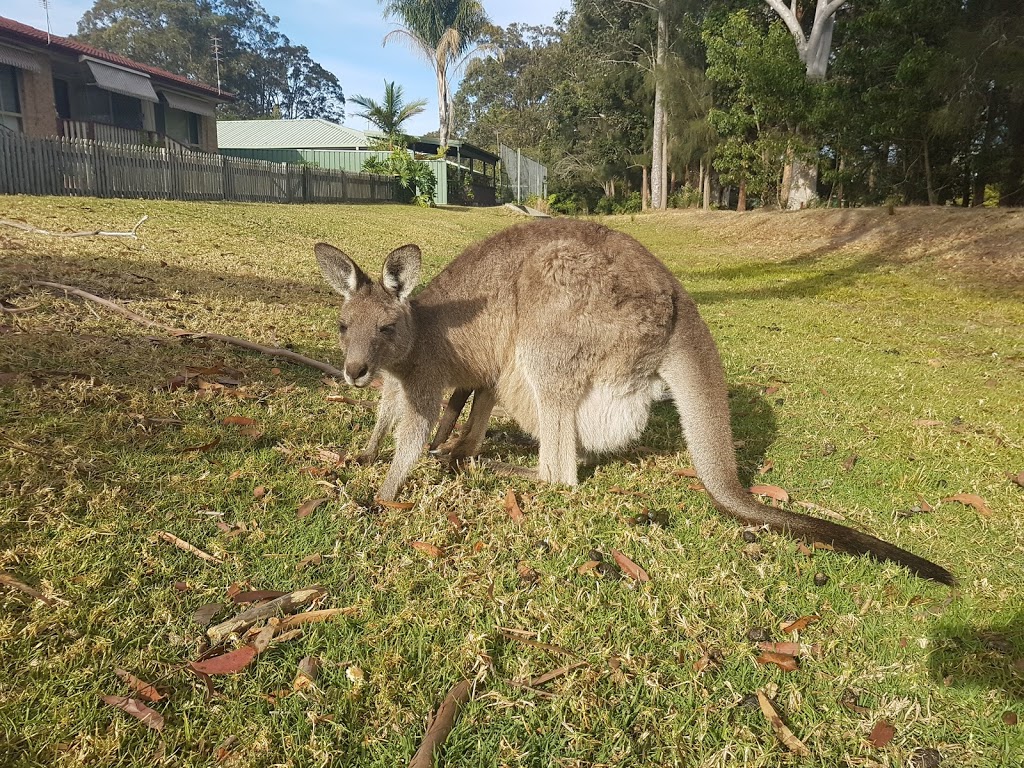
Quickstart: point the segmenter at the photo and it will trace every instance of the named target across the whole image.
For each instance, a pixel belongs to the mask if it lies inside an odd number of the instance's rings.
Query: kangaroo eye
[[[380,333],[386,336],[393,336],[395,332],[395,324],[391,324],[380,327]]]
[[[339,333],[343,334],[347,332],[347,325],[344,323],[339,323],[338,326]]]

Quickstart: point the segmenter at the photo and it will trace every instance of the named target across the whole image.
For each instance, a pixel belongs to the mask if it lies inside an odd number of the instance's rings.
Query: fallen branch
[[[137,239],[137,232],[139,228],[149,217],[144,215],[129,232],[118,232],[99,230],[69,232],[53,232],[48,230],[37,228],[28,224],[0,218],[0,225],[12,227],[33,234],[38,234],[50,236],[71,238],[95,236],[126,237]]]
[[[410,762],[409,768],[433,768],[435,752],[442,746],[453,728],[460,708],[470,697],[472,686],[471,680],[463,680],[452,688],[444,700],[430,724],[420,746]]]
[[[37,590],[5,573],[0,573],[0,584],[5,585],[18,590],[49,605],[60,604],[67,605],[67,602],[59,598],[51,598],[44,595]]]
[[[271,618],[291,613],[296,609],[325,595],[325,591],[317,587],[313,587],[295,591],[253,607],[207,630],[207,634],[212,644],[216,646],[222,643],[233,633],[240,633],[259,622]]]
[[[194,339],[206,339],[219,341],[272,357],[279,357],[317,369],[335,378],[343,378],[343,372],[327,363],[312,359],[287,349],[264,346],[244,339],[216,333],[196,332],[167,325],[140,315],[116,303],[72,286],[46,281],[35,281],[30,284],[65,292],[96,303],[139,324],[153,328],[159,328],[176,337],[186,337]]]
[[[222,564],[222,560],[198,548],[186,541],[165,531],[155,531],[155,537],[160,540],[164,541],[209,563],[217,565]]]
[[[542,642],[529,636],[522,630],[517,630],[499,627],[498,630],[501,635],[507,639],[561,655],[572,657],[576,655],[571,651],[560,646],[555,645]]]
[[[24,307],[19,307],[6,301],[0,300],[0,311],[6,314],[15,315],[30,312],[42,306],[38,303]]]

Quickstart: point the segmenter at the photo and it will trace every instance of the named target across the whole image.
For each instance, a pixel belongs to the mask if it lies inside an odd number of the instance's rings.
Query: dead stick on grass
[[[37,590],[5,573],[0,573],[0,584],[5,585],[18,590],[49,605],[59,604],[68,605],[67,601],[59,598],[51,598],[44,595]]]
[[[435,754],[442,746],[453,728],[461,706],[470,698],[472,684],[470,680],[463,680],[452,688],[444,700],[430,724],[420,746],[410,762],[409,768],[433,768]]]
[[[338,616],[348,616],[356,614],[360,610],[358,606],[349,606],[349,607],[325,609],[300,613],[281,620],[279,627],[279,631],[286,631],[303,625],[315,623],[321,623],[332,619]]]
[[[222,564],[222,560],[198,548],[186,541],[165,531],[157,531],[154,535],[159,539],[164,541],[209,563],[218,565]]]
[[[139,324],[153,328],[159,328],[175,336],[219,341],[272,357],[282,358],[317,369],[335,378],[343,379],[343,372],[331,365],[305,356],[286,349],[264,346],[248,340],[217,333],[195,332],[167,325],[140,315],[112,301],[105,299],[73,286],[46,281],[34,281],[30,284],[68,293],[98,304]]]
[[[28,224],[0,218],[0,225],[11,227],[33,234],[38,234],[50,236],[71,238],[95,236],[126,237],[137,239],[137,232],[139,228],[150,216],[144,215],[129,232],[118,232],[98,230],[70,232],[55,232],[38,228]]]
[[[312,587],[295,591],[253,607],[207,630],[207,635],[214,646],[221,644],[233,633],[240,633],[260,621],[267,619],[292,613],[297,608],[325,595],[325,591],[317,587]]]

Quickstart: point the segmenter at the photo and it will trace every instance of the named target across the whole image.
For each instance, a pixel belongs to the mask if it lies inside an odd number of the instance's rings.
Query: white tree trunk
[[[442,151],[447,151],[452,118],[450,111],[450,98],[446,67],[438,66],[436,70],[437,78],[439,122],[439,146]]]
[[[811,32],[807,37],[796,15],[796,1],[790,7],[782,0],[764,0],[780,17],[786,25],[794,39],[800,59],[804,64],[807,80],[822,82],[826,77],[836,13],[848,0],[817,0]],[[817,198],[817,165],[809,159],[797,157],[793,159],[788,196],[788,209],[795,210],[804,208]]]
[[[654,66],[655,86],[652,145],[651,200],[651,207],[656,210],[666,208],[665,191],[666,184],[665,129],[666,125],[664,101],[662,92],[663,69],[667,44],[667,20],[665,15],[664,0],[658,2],[658,16],[656,50]]]

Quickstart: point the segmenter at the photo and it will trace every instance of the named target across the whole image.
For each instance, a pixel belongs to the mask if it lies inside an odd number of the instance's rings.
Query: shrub
[[[411,202],[423,206],[432,206],[437,182],[436,177],[429,165],[414,159],[404,145],[393,145],[386,157],[371,156],[364,163],[362,170],[367,173],[396,176],[401,192],[400,199],[404,202]]]

